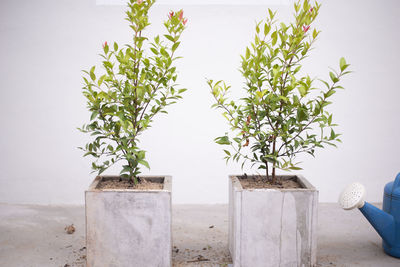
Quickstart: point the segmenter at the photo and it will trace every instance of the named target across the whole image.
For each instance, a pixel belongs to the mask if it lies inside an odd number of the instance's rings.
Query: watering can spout
[[[371,224],[385,242],[391,246],[394,245],[395,233],[395,222],[393,216],[372,205],[367,202],[364,202],[364,205],[361,207],[359,209],[366,218]]]
[[[382,243],[384,251],[388,254],[395,257],[400,258],[400,172],[395,179],[395,180],[386,184],[384,189],[383,208],[382,210],[364,201],[365,193],[365,189],[363,185],[359,183],[352,183],[343,190],[339,198],[339,204],[343,209],[348,210],[358,208],[375,229],[382,238],[384,243]]]

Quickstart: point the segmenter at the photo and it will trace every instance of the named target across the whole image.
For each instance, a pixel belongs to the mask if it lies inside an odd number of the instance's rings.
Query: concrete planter
[[[318,191],[302,176],[296,176],[298,182],[305,188],[299,189],[243,189],[237,176],[229,176],[229,248],[232,258],[235,267],[295,266],[307,267],[316,265],[317,217]]]
[[[98,184],[105,176],[98,176],[85,193],[86,211],[86,233],[87,255],[87,267],[109,266],[124,267],[170,267],[172,259],[171,212],[171,176],[156,177],[142,176],[146,179],[163,181],[163,190],[150,190],[114,189],[100,190],[96,188]]]

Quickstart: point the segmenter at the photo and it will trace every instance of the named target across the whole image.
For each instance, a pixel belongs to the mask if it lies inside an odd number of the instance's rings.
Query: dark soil
[[[119,177],[115,177],[111,178],[109,177],[105,178],[105,176],[99,183],[96,188],[99,189],[125,189],[146,190],[162,190],[163,188],[163,178],[157,179],[146,180],[145,178],[140,178],[141,181],[136,184],[136,185],[132,182],[127,179],[120,179]]]
[[[265,189],[263,188],[272,189],[290,189],[303,188],[303,186],[297,182],[297,180],[296,176],[277,176],[277,184],[273,184],[269,181],[267,180],[266,176],[255,175],[249,176],[245,175],[247,176],[238,176],[238,178],[241,184],[244,189]]]

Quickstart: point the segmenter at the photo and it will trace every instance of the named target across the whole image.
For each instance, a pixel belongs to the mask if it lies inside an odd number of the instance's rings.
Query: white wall
[[[95,1],[3,0],[0,4],[0,126],[0,202],[50,204],[83,203],[83,192],[94,177],[90,172],[90,161],[75,148],[89,139],[75,129],[88,120],[89,115],[85,108],[85,101],[81,93],[81,70],[101,62],[98,54],[104,41],[127,43],[131,36],[124,20],[124,6],[96,6]],[[320,201],[333,202],[346,184],[356,180],[364,183],[368,191],[367,200],[380,202],[384,184],[393,179],[400,170],[399,107],[398,63],[400,58],[398,27],[400,23],[400,2],[396,0],[386,1],[337,1],[323,1],[318,24],[322,34],[306,65],[312,75],[327,78],[328,66],[337,67],[340,56],[345,56],[355,73],[342,81],[347,90],[338,93],[331,108],[343,134],[343,142],[338,149],[330,148],[316,153],[316,158],[303,157],[303,174],[320,189]],[[146,149],[152,169],[144,174],[173,174],[173,202],[178,203],[227,203],[227,175],[242,172],[236,164],[225,165],[221,147],[213,143],[213,139],[229,129],[219,112],[211,109],[212,99],[204,78],[225,79],[240,93],[243,81],[238,70],[241,54],[253,35],[255,21],[264,18],[268,6],[183,6],[189,20],[187,29],[182,40],[179,83],[189,89],[180,103],[170,107],[168,116],[162,115],[157,118],[151,129],[143,135],[142,146]],[[152,31],[158,32],[170,6],[158,4],[152,11]],[[274,4],[273,9],[279,9],[280,18],[287,20],[292,15],[291,6]],[[108,173],[119,173],[115,168]]]

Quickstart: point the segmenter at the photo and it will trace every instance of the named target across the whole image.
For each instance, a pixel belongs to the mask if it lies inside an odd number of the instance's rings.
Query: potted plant
[[[139,176],[142,165],[149,168],[145,152],[139,145],[139,137],[151,124],[154,116],[159,113],[166,113],[165,108],[178,100],[186,89],[178,89],[176,83],[177,75],[174,63],[177,58],[175,53],[180,43],[180,37],[188,20],[182,16],[184,11],[170,12],[164,24],[166,31],[162,38],[158,35],[151,41],[144,34],[146,28],[150,25],[148,13],[155,0],[130,0],[126,14],[129,26],[133,31],[132,43],[120,48],[116,42],[111,47],[106,41],[103,45],[102,61],[103,75],[96,75],[94,65],[89,71],[85,71],[83,93],[87,100],[87,107],[91,113],[90,122],[79,129],[85,133],[89,133],[93,139],[81,149],[85,152],[84,156],[94,157],[92,168],[99,175],[115,163],[122,162],[122,168],[119,176],[97,176],[85,194],[86,210],[87,266],[171,266],[172,243],[171,232],[171,176]]]
[[[315,149],[340,142],[339,134],[335,132],[331,113],[327,109],[335,92],[342,88],[339,84],[340,79],[349,72],[345,59],[341,57],[339,71],[330,71],[330,82],[314,78],[303,73],[301,64],[308,55],[319,33],[312,25],[318,14],[320,7],[318,3],[312,5],[306,0],[294,4],[294,22],[289,24],[281,23],[277,25],[275,19],[276,12],[269,10],[266,20],[256,24],[255,38],[242,57],[241,72],[245,80],[245,96],[239,101],[230,101],[227,94],[231,88],[224,81],[207,81],[216,102],[213,107],[221,109],[231,128],[231,132],[215,139],[216,143],[231,147],[225,150],[226,160],[241,161],[242,165],[248,162],[262,170],[263,175],[233,175],[229,177],[230,188],[229,201],[229,247],[235,267],[279,266],[314,266],[316,262],[316,237],[318,192],[302,175],[278,176],[275,170],[301,170],[294,158],[300,153],[307,153],[314,156]]]

